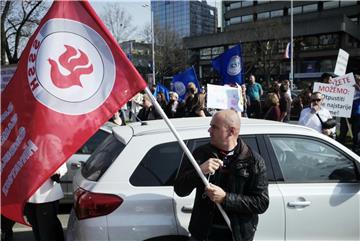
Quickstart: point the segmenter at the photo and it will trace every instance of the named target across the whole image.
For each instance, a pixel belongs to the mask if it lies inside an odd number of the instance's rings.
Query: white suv
[[[75,201],[69,220],[67,234],[67,241],[82,240],[123,240],[142,241],[187,240],[189,234],[187,229],[192,209],[194,194],[184,198],[178,197],[173,191],[173,183],[184,153],[163,120],[157,120],[113,128],[113,134],[106,139],[93,154],[83,168],[74,178]],[[243,118],[240,130],[240,135],[246,143],[263,156],[266,162],[269,182],[270,205],[265,214],[261,215],[255,240],[360,240],[360,212],[360,158],[348,149],[332,139],[305,127],[274,122]],[[198,146],[210,141],[208,131],[210,118],[188,118],[171,120],[191,151]]]
[[[64,193],[64,198],[59,201],[62,203],[69,203],[73,202],[73,188],[72,181],[74,176],[76,172],[87,160],[90,156],[95,150],[111,133],[114,126],[119,126],[111,122],[107,122],[101,126],[95,134],[89,138],[87,142],[74,154],[66,161],[67,173],[62,177],[60,181],[62,189]]]

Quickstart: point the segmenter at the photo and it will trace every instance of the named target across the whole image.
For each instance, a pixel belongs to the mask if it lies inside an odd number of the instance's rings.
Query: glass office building
[[[216,32],[217,24],[217,9],[207,4],[207,2],[203,0],[204,1],[156,1],[152,0],[151,5],[154,16],[154,22],[155,28],[161,28],[167,31],[172,31],[177,33],[181,37],[197,36]]]
[[[291,24],[291,1],[245,0],[241,1],[222,1],[222,24],[223,32],[205,36],[197,36],[184,39],[184,47],[190,50],[194,56],[199,56],[199,60],[195,65],[199,66],[199,77],[207,82],[216,81],[220,78],[212,69],[211,60],[229,48],[240,42],[242,47],[245,69],[247,73],[252,73],[265,80],[283,78],[288,78],[290,70],[290,59],[285,57],[286,46],[290,42]],[[293,21],[294,53],[293,58],[294,62],[294,79],[298,87],[307,81],[318,81],[324,72],[333,72],[336,65],[339,49],[343,49],[350,54],[347,66],[347,72],[360,73],[360,1],[352,0],[343,1],[293,1]]]

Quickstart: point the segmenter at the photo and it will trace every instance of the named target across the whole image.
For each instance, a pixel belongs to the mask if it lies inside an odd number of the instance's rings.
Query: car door
[[[282,176],[283,181],[278,183],[286,205],[286,240],[359,240],[360,214],[360,192],[359,173],[354,160],[342,150],[343,146],[336,146],[323,140],[298,136],[278,136],[274,135],[269,137],[269,142],[274,151],[273,156],[278,164],[279,172]]]
[[[255,235],[255,240],[284,240],[285,226],[285,221],[284,206],[282,196],[275,182],[270,161],[267,152],[262,136],[257,136],[252,135],[248,136],[242,136],[242,139],[255,151],[262,155],[265,160],[267,166],[269,183],[269,187],[270,205],[267,211],[259,217],[259,222],[258,229]],[[174,195],[175,205],[174,209],[176,213],[179,228],[178,229],[180,233],[184,235],[188,234],[188,227],[191,216],[195,195],[195,189],[189,196],[183,197],[179,197],[175,192]],[[199,139],[190,140],[188,146],[191,151],[200,146],[209,142],[209,138],[203,138]]]
[[[103,182],[113,183],[114,189],[119,191],[118,195],[123,197],[124,201],[120,208],[111,213],[108,217],[109,235],[109,240],[119,240],[119,236],[124,240],[144,240],[150,237],[155,237],[162,236],[163,240],[171,240],[170,236],[173,236],[178,234],[173,207],[173,184],[177,169],[179,165],[183,151],[177,142],[170,135],[163,135],[147,135],[134,138],[132,140],[121,154],[118,161],[114,163],[104,176]],[[119,177],[126,177],[130,174],[129,182],[118,181]],[[135,160],[137,166],[132,170],[131,165],[133,165]],[[107,181],[106,178],[111,176],[113,181]]]

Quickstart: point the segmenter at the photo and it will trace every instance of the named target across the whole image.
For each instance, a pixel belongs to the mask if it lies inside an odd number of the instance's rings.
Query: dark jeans
[[[228,229],[216,229],[212,228],[209,233],[209,235],[207,239],[203,240],[198,240],[193,237],[190,238],[189,241],[233,241],[232,236],[232,234],[230,230]]]
[[[346,118],[342,117],[340,119],[340,129],[338,138],[337,138],[340,143],[345,144],[346,140],[347,133],[348,131],[348,127],[347,123]]]
[[[2,241],[12,241],[13,239],[13,231],[12,229],[15,223],[14,221],[9,219],[2,215],[1,216],[1,223]]]
[[[61,223],[57,216],[58,212],[59,201],[53,201],[55,202],[42,203],[36,204],[38,203],[27,203],[24,212],[26,217],[28,221],[32,226],[33,233],[36,241],[64,241],[64,235]]]
[[[250,118],[254,118],[261,119],[262,117],[262,110],[261,103],[260,101],[252,100],[251,99],[250,106],[248,108],[248,117]]]
[[[351,119],[352,126],[353,142],[353,148],[359,148],[360,146],[359,140],[358,136],[360,132],[360,116],[352,116]]]

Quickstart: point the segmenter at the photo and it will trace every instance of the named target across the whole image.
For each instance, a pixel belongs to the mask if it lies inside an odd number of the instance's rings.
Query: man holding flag
[[[147,87],[145,82],[122,51],[116,41],[98,17],[87,1],[54,1],[50,9],[29,41],[21,56],[17,69],[12,79],[3,92],[1,106],[1,127],[2,131],[1,146],[3,153],[1,163],[1,214],[11,219],[24,224],[23,213],[24,205],[40,186],[53,175],[58,168],[107,120],[123,105],[137,93]]]
[[[191,235],[190,241],[199,241],[203,240],[214,241],[252,241],[254,237],[258,221],[258,215],[266,211],[269,204],[268,181],[264,159],[254,151],[239,137],[241,120],[237,112],[233,110],[222,110],[215,113],[211,120],[208,132],[210,133],[210,143],[205,144],[195,149],[193,153],[200,167],[201,172],[208,177],[209,185],[203,183],[188,159],[183,160],[174,185],[174,190],[181,198],[190,195],[196,188],[196,195],[189,225],[189,231]],[[231,222],[231,229],[220,212],[216,209],[214,204],[220,205],[228,215]]]

